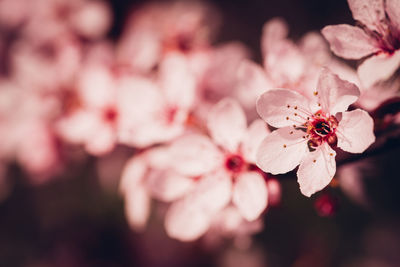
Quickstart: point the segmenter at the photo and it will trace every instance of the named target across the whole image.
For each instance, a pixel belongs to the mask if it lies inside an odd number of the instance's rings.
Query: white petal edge
[[[265,209],[267,207],[268,199],[268,193],[267,186],[262,175],[257,172],[245,172],[237,177],[235,184],[234,184],[232,200],[233,202],[239,210],[241,214],[246,220],[251,221],[256,220]]]
[[[300,190],[304,196],[309,197],[316,192],[321,190],[329,184],[333,177],[336,171],[336,164],[335,160],[336,152],[326,143],[322,143],[315,151],[308,153],[308,154],[301,163],[297,172],[298,182],[300,186]]]
[[[352,111],[343,113],[342,118],[336,130],[337,132],[338,141],[337,145],[345,151],[353,153],[361,153],[365,151],[371,144],[375,142],[375,138],[373,130],[374,126],[373,120],[367,112],[360,109],[357,109]]]
[[[223,147],[227,150],[231,152],[236,152],[239,144],[242,139],[247,127],[246,117],[243,110],[237,101],[230,98],[226,98],[218,102],[212,109],[211,109],[207,119],[207,126],[214,141]]]
[[[307,145],[307,141],[303,136],[307,135],[300,130],[296,130],[292,127],[286,127],[274,131],[263,140],[257,152],[257,166],[261,168],[263,171],[274,174],[280,174],[288,172],[295,168],[301,161],[308,151]]]

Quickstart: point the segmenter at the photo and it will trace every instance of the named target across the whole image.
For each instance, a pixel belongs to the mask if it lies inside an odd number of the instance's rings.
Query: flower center
[[[306,123],[308,137],[309,137],[308,145],[311,150],[316,147],[320,145],[324,142],[328,142],[328,144],[332,145],[336,145],[337,139],[336,134],[336,130],[338,123],[337,119],[333,116],[328,117],[320,111],[313,115],[311,119]]]
[[[106,122],[114,123],[116,121],[118,114],[115,108],[111,107],[110,107],[105,110],[104,109],[103,117],[104,115],[104,120],[108,121]]]
[[[245,166],[245,160],[239,155],[233,154],[235,155],[230,155],[226,158],[225,165],[225,166],[229,171],[234,172],[238,172],[242,171]]]

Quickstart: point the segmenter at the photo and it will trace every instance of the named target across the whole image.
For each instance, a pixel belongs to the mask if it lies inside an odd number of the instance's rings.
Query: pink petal
[[[230,174],[224,171],[216,171],[206,175],[201,178],[193,192],[190,193],[187,198],[193,203],[200,206],[206,213],[212,214],[219,211],[225,207],[231,199],[232,183],[231,179]]]
[[[241,150],[247,162],[254,163],[256,162],[257,151],[263,140],[270,132],[265,122],[260,119],[255,119],[248,128],[247,131],[244,136],[241,146]]]
[[[320,75],[317,86],[318,94],[319,101],[322,106],[322,111],[328,112],[332,115],[334,115],[338,112],[346,111],[349,106],[357,100],[360,94],[358,87],[354,84],[343,80],[339,78],[339,76],[333,73],[327,68],[323,68]]]
[[[173,204],[167,213],[165,221],[165,225],[168,236],[184,241],[190,241],[196,239],[206,232],[210,226],[212,217],[227,205],[231,197],[231,184],[230,177],[224,172],[216,172],[202,178],[192,193],[183,199]]]
[[[112,76],[110,71],[106,68],[102,66],[87,66],[80,74],[78,85],[78,92],[81,99],[84,103],[85,107],[87,106],[93,108],[101,108],[109,106],[114,103],[115,93],[115,83]]]
[[[163,169],[165,170],[152,170],[148,175],[146,181],[147,188],[151,191],[152,196],[162,201],[168,202],[173,201],[181,197],[191,190],[195,183],[193,179],[180,175],[173,171]]]
[[[145,155],[144,153],[144,157],[147,163],[151,168],[160,169],[167,169],[170,167],[171,159],[169,151],[169,147],[166,145],[162,145],[154,147],[147,149]]]
[[[396,0],[386,0],[386,8],[385,8],[388,15],[392,24],[398,29],[400,29],[400,1]]]
[[[146,190],[143,185],[138,185],[129,191],[129,193],[125,195],[125,211],[129,224],[133,229],[138,231],[142,230],[146,225],[150,212],[150,199],[148,194]]]
[[[361,82],[364,86],[364,87],[368,88],[374,85],[375,83],[389,79],[400,66],[400,50],[398,50],[392,54],[385,53],[381,53],[375,56],[373,56],[365,60],[358,68],[358,74],[360,78]]]
[[[102,1],[88,1],[90,2],[85,2],[78,8],[77,12],[72,12],[71,20],[70,22],[80,34],[88,38],[98,38],[104,35],[109,28],[111,24],[112,18],[112,13],[107,3]]]
[[[316,151],[307,153],[308,154],[301,163],[299,168],[297,172],[298,181],[302,194],[309,197],[316,192],[321,190],[329,184],[333,177],[336,171],[336,164],[335,159],[336,153],[328,144],[324,143],[318,147]]]
[[[141,126],[152,122],[164,105],[164,101],[159,88],[151,80],[139,77],[126,77],[119,80],[117,96],[118,120],[118,131],[119,141],[125,144],[132,145],[141,145],[140,138],[135,135],[141,134],[136,131],[140,130]]]
[[[122,172],[121,177],[120,184],[119,188],[120,192],[124,194],[128,192],[132,189],[138,186],[138,185],[142,180],[147,170],[147,166],[145,161],[143,157],[139,155],[136,155],[127,162]]]
[[[226,236],[238,234],[238,231],[245,220],[238,210],[234,205],[228,205],[228,206],[218,213],[217,217],[213,219],[213,225],[212,225],[215,231],[218,231],[218,234],[223,235],[228,235]],[[211,233],[215,235],[215,232]]]
[[[348,112],[344,112],[338,126],[337,131],[338,143],[338,147],[348,152],[355,153],[361,153],[367,149],[375,140],[375,137],[373,132],[374,124],[373,120],[368,113],[362,110],[358,109]]]
[[[254,109],[257,98],[264,92],[273,87],[268,79],[264,69],[260,65],[256,64],[249,60],[244,60],[240,65],[237,72],[237,84],[236,88],[235,95],[242,105],[247,109]]]
[[[162,53],[162,45],[159,34],[155,31],[146,29],[142,29],[138,27],[128,32],[123,35],[118,43],[116,50],[118,61],[119,63],[131,65],[133,69],[139,72],[147,73],[156,65],[160,58]]]
[[[120,134],[120,141],[126,144],[141,148],[147,147],[155,144],[164,143],[168,142],[179,136],[184,132],[185,128],[183,124],[178,122],[166,123],[162,116],[164,116],[165,112],[161,111],[159,113],[145,122],[142,122],[134,127],[131,132],[127,132],[126,137]],[[179,110],[176,114],[180,114]],[[182,114],[184,116],[188,114]],[[180,115],[176,115],[176,117]],[[127,140],[123,139],[127,138]],[[122,132],[119,133],[122,134]]]
[[[195,240],[201,236],[209,229],[211,222],[212,217],[209,214],[205,213],[200,209],[185,199],[173,204],[168,211],[165,218],[165,226],[167,234],[172,238],[178,239],[178,240],[186,242]]]
[[[261,144],[257,153],[257,164],[263,171],[274,174],[278,174],[285,173],[293,169],[297,166],[308,151],[307,144],[307,140],[302,137],[306,134],[300,130],[296,130],[291,127],[285,127],[274,131],[265,138]]]
[[[267,205],[268,199],[268,193],[267,186],[265,182],[263,177],[257,172],[245,172],[237,177],[237,179],[233,189],[233,194],[232,199],[233,203],[237,206],[242,216],[249,221],[252,221],[258,218],[265,209]]]
[[[282,19],[280,18],[274,18],[264,24],[262,32],[261,47],[263,53],[263,57],[265,58],[269,52],[269,49],[273,46],[274,46],[276,42],[286,38],[288,34],[288,26],[286,22]]]
[[[170,149],[170,156],[172,160],[172,165],[175,169],[178,172],[188,176],[197,176],[212,171],[222,164],[222,155],[218,148],[212,143],[210,139],[202,135],[195,134],[192,134],[181,137],[172,143]]]
[[[264,93],[258,99],[256,105],[257,111],[261,117],[263,119],[269,124],[274,127],[280,128],[281,127],[297,125],[302,125],[306,121],[306,117],[311,116],[311,112],[309,106],[309,101],[305,97],[294,91],[283,89],[275,89]],[[295,116],[295,114],[302,115],[300,116]]]
[[[89,112],[86,110],[79,110],[63,118],[58,122],[56,126],[57,132],[63,139],[69,142],[77,144],[82,143],[90,136],[93,131],[93,126],[97,120],[96,116],[93,112]]]
[[[328,47],[327,43],[323,36],[319,33],[315,32],[309,32],[302,37],[299,44],[300,50],[303,52],[304,56],[313,62],[315,62],[319,65],[324,64],[330,60],[331,58],[331,54]]]
[[[383,0],[347,0],[352,13],[354,19],[362,23],[366,26],[371,30],[376,30],[374,31],[380,32],[380,27],[385,18],[384,5]]]
[[[242,139],[246,129],[246,118],[242,108],[234,99],[225,98],[219,102],[211,109],[207,119],[207,125],[211,135],[214,141],[226,149],[231,152],[236,152],[239,144]]]
[[[196,82],[194,74],[190,72],[189,64],[184,56],[178,53],[169,53],[161,63],[160,68],[160,77],[161,83],[167,102],[172,106],[176,105],[178,107],[185,108],[189,108],[193,105],[195,94],[196,86]]]
[[[86,150],[90,153],[97,156],[106,154],[107,153],[111,152],[115,145],[116,141],[116,137],[114,128],[112,126],[108,125],[103,123],[94,129],[95,134],[92,134],[86,142],[85,147]]]
[[[291,40],[283,39],[285,40],[278,41],[269,47],[269,52],[265,55],[264,60],[264,67],[266,70],[269,78],[274,81],[274,83],[279,85],[284,84],[295,84],[299,82],[304,74],[307,67],[307,61],[302,52]]]
[[[322,33],[329,43],[332,51],[337,55],[344,58],[349,59],[358,59],[376,52],[380,50],[374,39],[364,32],[361,28],[348,25],[344,24],[339,25],[327,26],[322,29]]]

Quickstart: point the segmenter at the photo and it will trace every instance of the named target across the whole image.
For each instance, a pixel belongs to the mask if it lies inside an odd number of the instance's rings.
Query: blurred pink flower
[[[231,99],[223,99],[210,110],[207,122],[207,126],[212,139],[207,136],[193,133],[183,136],[172,143],[170,148],[171,166],[178,172],[198,180],[194,188],[183,198],[172,204],[166,215],[165,227],[169,236],[184,241],[188,241],[196,239],[205,233],[212,223],[213,218],[231,202],[238,210],[241,216],[248,221],[253,221],[257,219],[267,206],[268,196],[268,189],[262,173],[258,171],[254,164],[256,156],[256,150],[261,141],[268,133],[265,123],[260,120],[255,120],[246,130],[246,118],[244,112],[237,102]]]
[[[127,114],[121,119],[118,131],[118,138],[121,143],[141,148],[159,143],[167,142],[183,134],[186,129],[188,117],[194,105],[196,89],[196,80],[194,74],[190,71],[186,57],[179,53],[175,53],[171,52],[162,60],[157,77],[153,79],[139,76],[133,76],[121,81],[118,90],[119,90],[118,107],[122,114]]]
[[[311,101],[296,92],[284,89],[277,89],[271,90],[261,95],[257,102],[257,110],[261,117],[271,126],[279,128],[266,137],[262,143],[257,153],[257,165],[266,172],[274,174],[286,173],[300,164],[297,174],[301,192],[305,195],[309,196],[327,186],[335,174],[336,168],[335,157],[336,153],[333,149],[336,145],[345,151],[353,153],[361,153],[376,140],[373,131],[373,119],[364,111],[359,109],[347,112],[347,108],[356,101],[360,93],[357,87],[353,84],[343,80],[325,68],[321,72],[315,94],[319,99]]]
[[[380,81],[389,79],[400,67],[400,4],[398,0],[348,0],[348,3],[355,20],[361,24],[360,28],[345,24],[330,26],[326,26],[322,31],[322,35],[327,39],[331,46],[332,51],[337,55],[347,59],[359,59],[368,57],[358,68],[358,72],[361,82],[365,87],[369,87]]]
[[[44,182],[58,172],[62,165],[57,140],[50,125],[58,114],[58,107],[52,96],[43,96],[31,91],[18,87],[14,81],[0,81],[0,159],[6,162],[17,161],[30,175],[33,182],[38,183]]]
[[[248,91],[241,87],[237,86],[238,78],[238,70],[243,61],[249,58],[250,52],[246,46],[239,42],[229,42],[214,47],[193,53],[189,56],[190,66],[198,78],[198,89],[196,113],[200,120],[205,121],[210,108],[225,97],[231,97],[237,99],[242,106],[244,105],[246,112],[250,107],[254,108],[255,100],[251,104],[248,100]]]
[[[116,125],[118,118],[118,111],[116,105],[116,86],[117,81],[111,72],[110,67],[106,65],[88,64],[82,68],[78,78],[76,90],[72,94],[73,102],[76,102],[75,106],[71,106],[57,124],[57,131],[64,140],[74,144],[83,144],[88,152],[92,154],[99,155],[110,152],[114,147],[116,140]]]
[[[130,65],[136,72],[149,72],[162,60],[164,56],[170,52],[190,53],[208,47],[219,23],[219,17],[214,8],[202,2],[192,1],[177,1],[165,3],[153,3],[145,5],[134,12],[126,24],[125,29],[117,46],[117,58],[120,63]]]
[[[103,36],[107,32],[111,25],[112,21],[112,13],[109,6],[106,1],[98,0],[33,0],[29,1],[22,1],[27,3],[13,12],[23,15],[22,33],[31,43],[36,44],[50,43],[62,36],[78,36],[87,39],[96,39]],[[22,0],[17,0],[16,3]]]

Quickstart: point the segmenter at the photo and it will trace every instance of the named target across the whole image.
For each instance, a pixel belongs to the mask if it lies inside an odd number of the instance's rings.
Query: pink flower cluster
[[[216,233],[222,237],[246,236],[261,230],[263,215],[270,206],[280,203],[281,189],[276,175],[289,172],[299,165],[297,175],[301,193],[310,196],[328,186],[336,172],[335,154],[341,150],[353,153],[362,153],[375,141],[373,120],[365,110],[372,110],[386,99],[399,95],[400,35],[400,2],[395,0],[349,0],[349,6],[360,27],[342,25],[325,27],[320,34],[312,31],[296,42],[288,39],[288,25],[281,19],[272,19],[264,25],[261,38],[262,66],[251,59],[249,49],[238,41],[213,45],[221,19],[213,7],[200,2],[153,3],[137,8],[129,17],[120,37],[113,42],[105,37],[112,23],[111,10],[105,2],[94,0],[0,0],[0,24],[5,33],[0,40],[0,52],[4,65],[0,82],[0,166],[16,162],[38,183],[55,176],[77,159],[85,158],[85,153],[98,157],[108,155],[122,146],[130,148],[131,157],[123,168],[119,188],[125,203],[126,218],[133,229],[143,230],[152,214],[161,215],[168,236],[184,241],[191,241],[209,233]],[[358,68],[358,72],[333,56],[323,35],[335,54],[346,59],[366,58]],[[6,36],[16,33],[17,39]]]

